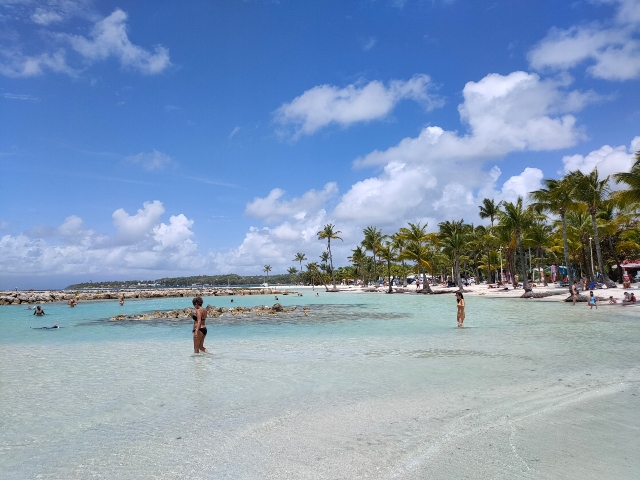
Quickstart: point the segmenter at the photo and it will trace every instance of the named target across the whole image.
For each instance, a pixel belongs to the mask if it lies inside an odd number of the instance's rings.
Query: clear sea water
[[[36,317],[24,306],[0,307],[0,479],[182,479],[388,479],[488,479],[633,479],[640,478],[640,307],[602,306],[598,311],[562,303],[467,297],[467,328],[457,330],[455,299],[448,295],[321,294],[317,298],[306,292],[304,296],[279,296],[282,305],[310,305],[311,313],[249,318],[225,316],[209,320],[206,345],[213,355],[192,355],[191,321],[109,322],[110,316],[192,306],[188,298],[129,301],[121,308],[117,301],[85,302],[72,309],[65,304],[45,304],[46,317]],[[234,305],[275,304],[273,296],[235,297]],[[210,297],[204,304],[230,307],[230,297]],[[51,326],[56,321],[63,329],[37,330],[29,327]]]

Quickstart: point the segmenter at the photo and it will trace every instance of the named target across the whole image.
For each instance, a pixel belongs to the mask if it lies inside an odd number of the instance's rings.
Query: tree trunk
[[[463,287],[462,280],[460,274],[459,253],[455,251],[454,270],[454,275],[456,276],[459,290],[461,292],[463,292]]]
[[[393,293],[391,279],[391,264],[390,260],[387,261],[388,265],[387,264],[388,272],[388,293]]]
[[[570,290],[573,284],[573,280],[572,269],[569,260],[569,252],[567,236],[566,225],[566,221],[565,214],[566,212],[563,208],[560,213],[562,224],[563,243],[565,266],[567,269],[567,274],[569,286]]]
[[[332,255],[330,247],[330,238],[328,238],[328,248],[330,264],[333,289],[334,290],[336,290],[336,284],[335,277],[332,260]]]
[[[599,240],[599,236],[597,228],[596,217],[596,209],[591,209],[591,214],[594,233],[594,239],[596,246],[597,259],[599,268],[603,278],[603,283],[609,288],[616,288],[617,286],[614,282],[609,279],[603,265],[601,249]]]
[[[523,283],[524,291],[529,293],[532,289],[528,282],[526,266],[524,253],[521,243],[521,239],[520,230],[516,230],[516,237],[518,248],[521,265],[522,275],[523,273],[523,280],[522,278]]]
[[[402,260],[403,281],[403,287],[405,287],[406,289],[407,283],[406,270],[406,266],[404,260]]]
[[[487,283],[489,284],[494,282],[492,282],[491,269],[491,262],[490,258],[491,250],[487,248],[488,271],[487,272]]]
[[[426,275],[422,275],[422,263],[420,259],[419,262],[419,277],[421,274],[423,282],[423,287],[422,292],[424,293],[431,294],[433,293],[430,287],[428,280],[426,279]]]
[[[616,263],[617,269],[616,268],[617,274],[617,279],[619,284],[623,284],[623,279],[622,268],[620,264],[620,261],[618,256],[613,245],[612,238],[610,235],[608,238],[608,244],[613,257]]]

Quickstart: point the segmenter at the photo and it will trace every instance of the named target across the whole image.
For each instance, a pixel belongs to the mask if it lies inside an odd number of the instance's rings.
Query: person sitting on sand
[[[457,306],[457,318],[458,326],[459,328],[463,327],[463,323],[465,318],[465,303],[462,292],[456,292]]]
[[[609,304],[617,304],[617,300],[612,296],[610,296],[609,299]]]
[[[634,294],[632,293],[625,292],[624,294],[624,298],[622,302],[623,305],[629,305],[635,303],[636,299]]]
[[[591,310],[595,305],[597,311],[597,297],[595,297],[593,291],[590,291],[589,305]]]
[[[39,306],[38,305],[34,311],[33,315],[41,316],[45,315],[45,313],[43,309]]]

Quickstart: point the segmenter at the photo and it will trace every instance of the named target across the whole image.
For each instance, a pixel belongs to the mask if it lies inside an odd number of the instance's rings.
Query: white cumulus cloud
[[[616,173],[629,171],[635,160],[635,152],[640,150],[640,136],[636,136],[632,141],[630,147],[622,146],[613,147],[605,145],[589,153],[585,156],[578,154],[564,156],[562,160],[563,166],[562,174],[578,170],[586,174],[592,172],[596,167],[602,178]]]
[[[288,217],[295,217],[298,219],[304,219],[309,212],[314,213],[318,211],[327,200],[336,195],[338,191],[337,185],[334,181],[325,185],[323,189],[318,191],[313,189],[306,192],[300,197],[287,200],[283,199],[285,191],[278,188],[271,190],[267,197],[261,198],[255,198],[252,202],[248,203],[245,211],[248,215],[259,218],[263,218],[267,221],[272,221]]]
[[[413,163],[436,162],[441,167],[450,161],[498,158],[512,152],[553,150],[572,146],[585,135],[576,124],[576,118],[571,114],[595,99],[593,94],[566,90],[567,81],[543,80],[537,75],[524,72],[514,72],[508,75],[490,74],[478,82],[468,82],[463,89],[464,102],[458,107],[462,122],[468,126],[470,133],[463,135],[434,126],[425,127],[417,138],[404,138],[399,144],[384,151],[375,151],[357,160],[356,165],[378,165],[392,162]]]
[[[582,63],[588,63],[587,73],[596,78],[619,81],[640,78],[640,2],[636,0],[603,0],[604,3],[618,4],[618,10],[615,18],[606,22],[560,29],[555,28],[529,52],[529,60],[532,67],[537,70],[553,69],[560,70],[571,69]]]
[[[309,135],[324,127],[334,123],[346,127],[358,122],[364,122],[383,118],[389,114],[398,102],[404,99],[410,99],[423,104],[428,110],[442,105],[442,99],[428,92],[432,86],[429,75],[415,75],[407,81],[393,80],[386,87],[381,81],[372,81],[363,86],[352,84],[342,88],[330,85],[315,86],[289,103],[284,104],[275,111],[275,120],[283,129],[281,133],[290,132],[294,138],[304,135]]]

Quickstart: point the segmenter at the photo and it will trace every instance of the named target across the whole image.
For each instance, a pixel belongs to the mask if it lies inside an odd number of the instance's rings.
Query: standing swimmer
[[[597,304],[597,297],[595,297],[593,291],[590,291],[590,297],[589,301],[590,309],[592,309],[594,305],[596,307],[596,311],[598,309]]]
[[[456,292],[457,304],[457,317],[458,327],[461,328],[463,327],[463,323],[465,318],[465,303],[463,295],[461,292]]]
[[[39,306],[38,305],[34,311],[33,315],[41,316],[45,315],[45,313],[43,309]]]
[[[205,353],[209,353],[207,349],[204,346],[204,340],[207,333],[207,329],[205,323],[207,315],[206,310],[202,307],[203,303],[203,299],[198,296],[191,301],[196,309],[196,314],[192,316],[194,323],[193,333],[194,335],[194,353],[198,354],[201,350]]]

